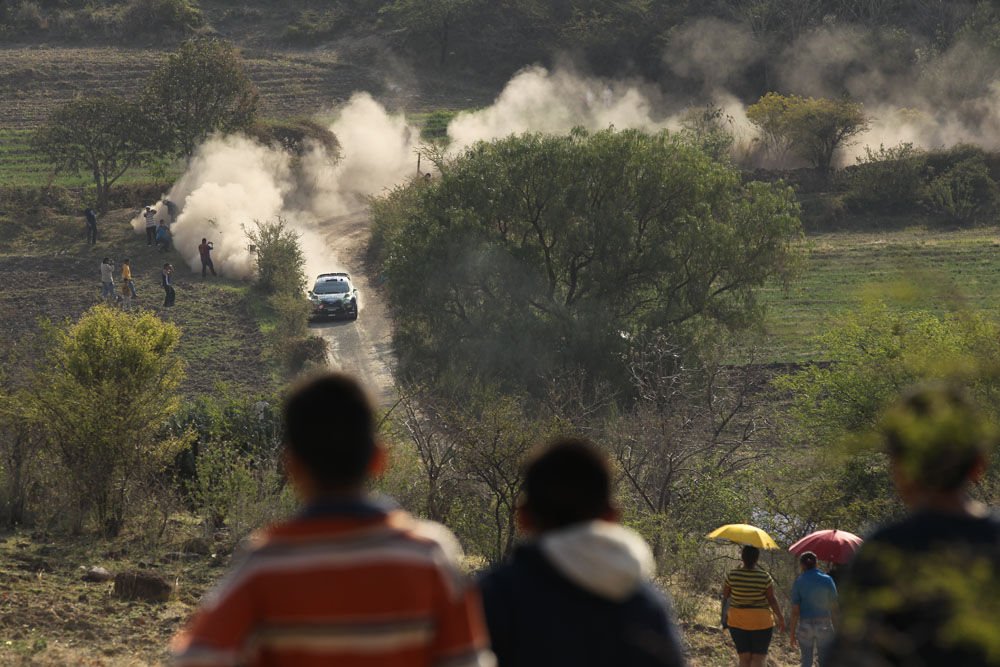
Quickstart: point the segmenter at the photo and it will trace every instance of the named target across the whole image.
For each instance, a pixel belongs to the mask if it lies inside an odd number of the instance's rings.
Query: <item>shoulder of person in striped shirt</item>
[[[766,595],[767,588],[773,584],[773,580],[769,573],[759,568],[741,568],[730,570],[726,577],[726,583],[730,586],[732,605],[736,607],[760,607],[765,608],[769,607]]]
[[[484,666],[492,663],[478,597],[455,565],[457,541],[443,527],[415,520],[403,511],[374,511],[358,517],[342,514],[300,518],[272,527],[255,537],[246,555],[207,598],[187,630],[176,638],[172,646],[176,664],[184,667],[206,665],[312,665],[317,664],[400,666],[408,665]]]
[[[314,665],[484,667],[492,664],[480,601],[458,569],[459,543],[443,526],[415,520],[410,515],[367,499],[364,484],[385,459],[375,439],[375,411],[357,382],[343,374],[327,374],[311,380],[290,393],[284,409],[286,463],[291,481],[308,506],[300,516],[260,532],[249,543],[246,555],[205,599],[189,625],[170,645],[176,664],[185,667],[225,665],[263,665],[307,667]],[[338,425],[331,435],[330,424]]]

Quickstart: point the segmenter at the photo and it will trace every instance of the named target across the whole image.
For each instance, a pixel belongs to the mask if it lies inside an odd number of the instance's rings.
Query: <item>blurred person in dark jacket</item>
[[[578,439],[560,439],[552,443],[527,466],[522,487],[522,500],[518,510],[519,525],[529,539],[515,550],[511,559],[483,576],[480,581],[489,632],[499,667],[680,666],[685,664],[669,601],[650,581],[656,567],[649,547],[638,534],[618,524],[618,514],[611,504],[611,478],[606,458],[589,442]]]
[[[866,540],[844,578],[841,596],[842,619],[837,629],[827,664],[847,667],[920,666],[1000,667],[1000,519],[970,495],[973,486],[985,476],[988,453],[998,446],[997,429],[959,388],[946,385],[927,385],[906,393],[882,418],[880,433],[889,457],[893,483],[909,515],[878,530]]]

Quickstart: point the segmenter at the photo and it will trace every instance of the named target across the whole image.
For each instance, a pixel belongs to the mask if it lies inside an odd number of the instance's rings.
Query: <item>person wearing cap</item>
[[[681,667],[686,663],[668,598],[650,581],[655,569],[653,554],[643,538],[618,522],[618,513],[612,503],[612,477],[606,458],[590,441],[576,438],[557,438],[533,458],[525,470],[518,513],[519,526],[528,539],[516,548],[509,560],[483,575],[480,580],[488,630],[498,667]]]
[[[909,515],[878,530],[865,541],[848,570],[841,587],[840,616],[826,665],[855,667],[927,665],[983,667],[1000,665],[1000,519],[970,494],[986,473],[988,453],[1000,444],[996,427],[958,386],[931,383],[908,391],[882,416],[878,431],[888,456],[892,482]]]
[[[146,206],[143,215],[145,222],[145,227],[147,243],[147,246],[152,246],[156,241],[156,233],[157,229],[156,218],[157,211],[149,206]]]
[[[811,552],[804,552],[799,559],[801,573],[793,584],[791,596],[791,611],[789,627],[790,641],[794,649],[797,644],[800,650],[801,667],[813,667],[814,656],[818,654],[820,667],[825,667],[825,649],[834,633],[833,617],[836,612],[837,598],[837,588],[831,577],[817,569],[817,556]]]

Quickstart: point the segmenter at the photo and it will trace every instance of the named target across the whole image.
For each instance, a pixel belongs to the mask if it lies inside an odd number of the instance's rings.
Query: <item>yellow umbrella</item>
[[[774,541],[765,531],[754,526],[746,524],[727,524],[709,533],[706,537],[710,539],[724,539],[735,543],[753,546],[764,549],[779,549],[778,545]]]

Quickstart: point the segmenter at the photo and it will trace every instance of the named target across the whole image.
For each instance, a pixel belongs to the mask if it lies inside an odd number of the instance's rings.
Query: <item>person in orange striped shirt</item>
[[[355,380],[342,374],[325,374],[303,384],[290,395],[285,407],[285,456],[290,479],[307,506],[299,516],[259,532],[250,540],[246,555],[204,600],[186,629],[172,640],[171,650],[176,666],[189,667],[225,665],[306,667],[335,664],[347,667],[485,667],[493,665],[478,594],[455,567],[461,550],[455,537],[441,525],[420,521],[386,503],[373,500],[365,493],[366,480],[384,465],[385,455],[375,438],[375,414],[370,401]]]

